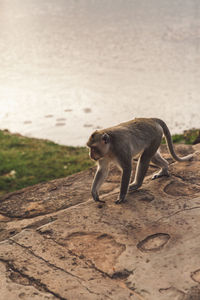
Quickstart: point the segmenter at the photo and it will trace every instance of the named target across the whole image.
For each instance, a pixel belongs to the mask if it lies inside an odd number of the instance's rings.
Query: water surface
[[[71,145],[84,145],[91,132],[97,128],[107,127],[135,117],[159,117],[165,120],[174,134],[193,127],[200,127],[199,117],[200,107],[200,0],[66,0],[0,0],[0,128],[30,136],[50,139],[62,144]]]

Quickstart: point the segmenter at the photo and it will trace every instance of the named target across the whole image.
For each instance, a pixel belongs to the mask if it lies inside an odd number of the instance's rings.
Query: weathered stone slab
[[[54,181],[19,191],[5,196],[0,204],[1,217],[0,222],[0,262],[2,299],[71,299],[102,300],[106,299],[135,300],[200,300],[200,161],[198,153],[193,161],[181,163],[170,163],[171,177],[165,177],[152,181],[151,174],[157,170],[151,167],[141,189],[128,194],[126,203],[116,206],[115,201],[119,191],[120,173],[114,167],[102,189],[101,197],[106,201],[105,205],[99,205],[91,199],[90,190],[94,169],[67,178]],[[184,155],[192,151],[192,147],[182,146],[177,149]]]

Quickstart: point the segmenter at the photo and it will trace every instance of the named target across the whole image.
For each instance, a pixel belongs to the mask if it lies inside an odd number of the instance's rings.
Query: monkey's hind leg
[[[166,160],[161,156],[159,151],[157,151],[155,155],[152,157],[151,161],[157,166],[161,168],[161,170],[157,173],[153,174],[152,179],[153,180],[159,178],[163,176],[165,176],[169,177],[168,164],[167,160]]]
[[[131,191],[134,191],[138,189],[142,184],[147,171],[149,166],[150,161],[156,154],[156,152],[160,146],[161,136],[159,138],[153,142],[152,143],[148,148],[144,150],[144,151],[140,157],[137,164],[135,176],[133,183],[132,182],[129,186],[129,190]]]
[[[134,191],[138,189],[142,184],[145,176],[148,169],[150,160],[149,155],[147,150],[146,149],[140,157],[137,164],[135,176],[134,180],[129,186],[129,191]]]

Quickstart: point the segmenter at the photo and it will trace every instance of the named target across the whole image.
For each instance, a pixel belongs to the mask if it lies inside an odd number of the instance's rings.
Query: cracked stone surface
[[[170,163],[170,177],[165,177],[151,181],[152,173],[156,172],[156,168],[152,164],[142,186],[137,192],[130,192],[127,196],[127,201],[121,205],[114,204],[119,191],[120,173],[116,168],[112,167],[109,176],[101,190],[101,197],[107,202],[103,205],[99,205],[91,199],[90,186],[95,172],[95,168],[72,176],[27,188],[20,191],[8,194],[0,200],[0,299],[31,299],[102,300],[106,299],[121,300],[200,300],[200,158],[198,153],[192,162],[174,163],[167,152],[166,147],[162,146],[163,155]],[[178,145],[175,149],[179,155],[185,155],[200,149],[200,144],[194,146]]]

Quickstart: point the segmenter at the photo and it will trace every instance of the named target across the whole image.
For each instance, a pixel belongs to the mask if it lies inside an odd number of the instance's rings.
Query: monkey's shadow
[[[137,198],[138,201],[148,202],[148,203],[154,200],[155,197],[147,190],[145,189],[138,189],[140,190],[133,191],[129,190],[131,191],[128,191],[129,196],[130,195],[134,194]]]

